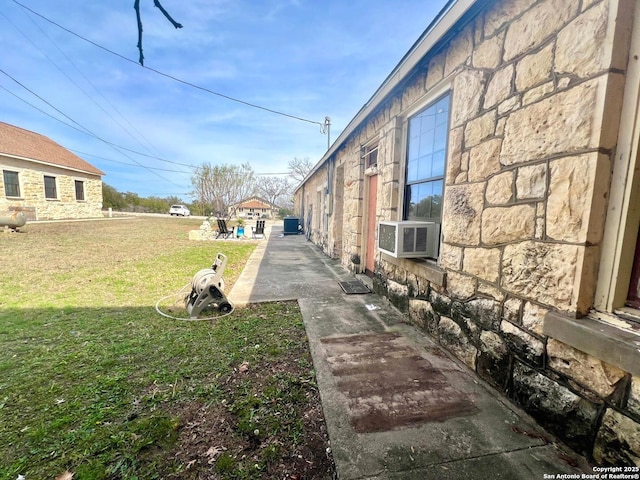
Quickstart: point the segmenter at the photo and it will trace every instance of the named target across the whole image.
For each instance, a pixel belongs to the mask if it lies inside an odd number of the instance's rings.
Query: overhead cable
[[[137,151],[111,142],[87,130],[68,123],[52,115],[7,89],[5,86],[0,85],[0,89],[4,90],[11,95],[35,109],[66,126],[86,135],[98,140],[112,147],[142,156],[150,158],[171,164],[192,168],[196,167],[191,164],[187,164],[169,160]],[[4,74],[43,101],[48,104],[46,101],[30,90],[5,72],[0,69],[0,72]],[[77,122],[73,121],[78,125]]]
[[[0,72],[12,80],[20,86],[45,103],[56,111],[88,133],[91,136],[107,144],[117,150],[117,148],[112,143],[105,140],[100,137],[87,128],[82,125],[66,114],[42,97],[0,68]],[[165,181],[179,187],[182,187],[152,170],[148,170],[153,174]],[[122,152],[118,152],[144,168],[146,167],[136,160]]]
[[[269,112],[278,115],[324,127],[324,123],[285,113],[232,97],[181,79],[153,68],[143,65],[103,46],[89,39],[88,39],[61,25],[16,0],[13,0],[13,2],[37,16],[63,30],[72,35],[128,62],[134,64],[139,67],[150,71],[180,83],[222,98],[254,108]]]
[[[158,155],[162,155],[159,151],[109,100],[78,67],[75,63],[38,24],[26,11],[24,15],[73,67],[105,102],[128,124],[129,128],[126,128],[106,110],[90,95],[81,87],[63,70],[56,64],[54,60],[15,24],[10,19],[0,12],[0,15],[9,23],[30,43],[37,49],[65,76],[84,94],[130,137],[146,150],[150,153],[152,153],[148,146],[143,144],[139,138],[131,133],[131,130],[135,131],[139,137],[145,140],[148,145],[155,150]]]

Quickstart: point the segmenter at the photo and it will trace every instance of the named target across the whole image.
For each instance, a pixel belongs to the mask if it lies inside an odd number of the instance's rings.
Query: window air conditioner
[[[378,246],[379,250],[387,254],[396,258],[415,258],[424,257],[437,258],[440,239],[440,224],[432,222],[406,221],[380,221],[378,227]]]

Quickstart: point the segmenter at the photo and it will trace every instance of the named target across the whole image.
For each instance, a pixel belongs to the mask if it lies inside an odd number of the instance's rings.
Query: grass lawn
[[[192,242],[187,239],[188,230],[199,228],[200,220],[163,217],[25,225],[19,233],[0,233],[0,261],[4,268],[0,281],[0,479],[14,480],[21,474],[28,480],[62,478],[87,479],[255,479],[259,478],[304,479],[333,478],[334,474],[318,392],[301,315],[295,301],[255,305],[214,321],[178,321],[159,316],[154,307],[159,298],[178,291],[201,269],[209,267],[219,251],[229,257],[224,277],[228,293],[256,244],[251,241]]]

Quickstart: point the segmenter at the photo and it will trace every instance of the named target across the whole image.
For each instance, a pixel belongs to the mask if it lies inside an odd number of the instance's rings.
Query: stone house
[[[0,212],[23,211],[28,220],[62,219],[75,218],[89,218],[102,216],[102,182],[101,177],[104,173],[47,137],[0,121],[0,169],[2,173],[2,182],[0,182]]]
[[[375,291],[385,295],[416,324],[502,394],[508,397],[577,451],[604,465],[640,465],[640,306],[638,289],[640,272],[640,165],[640,5],[634,0],[457,0],[444,9],[352,120],[295,192],[295,207],[311,240],[349,269],[370,275]]]
[[[278,207],[265,200],[258,197],[251,197],[229,207],[229,214],[232,216],[236,216],[240,218],[274,218],[278,213]]]

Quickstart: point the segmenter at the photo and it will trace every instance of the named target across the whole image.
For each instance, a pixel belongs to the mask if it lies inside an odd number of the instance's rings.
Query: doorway
[[[376,221],[377,201],[377,183],[378,175],[371,175],[366,177],[368,183],[367,187],[366,222],[366,229],[365,233],[366,237],[365,260],[365,272],[368,276],[372,277],[375,270],[375,249],[376,229],[377,225]]]
[[[335,207],[334,212],[335,216],[334,225],[334,257],[342,259],[343,253],[343,227],[344,215],[343,211],[344,207],[344,166],[337,166],[336,172],[335,185]]]

